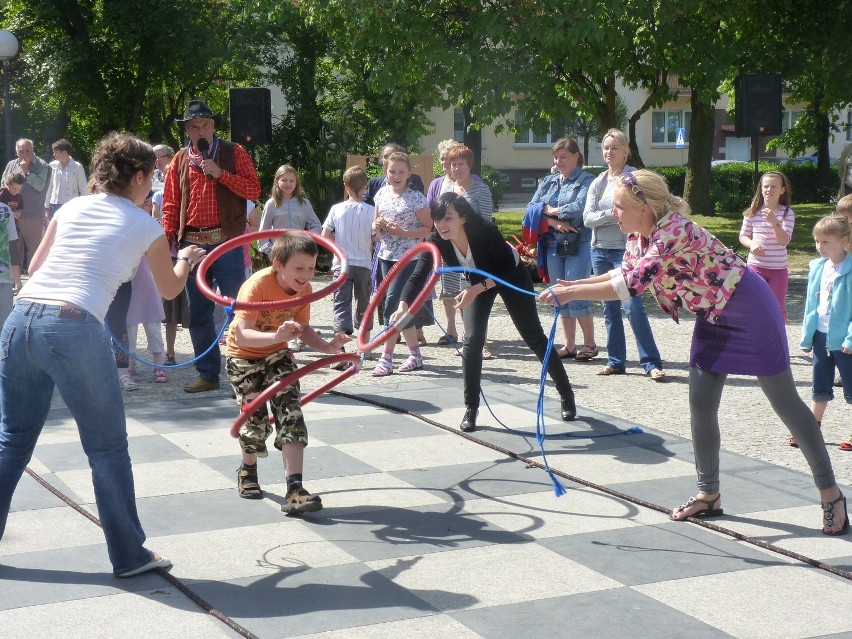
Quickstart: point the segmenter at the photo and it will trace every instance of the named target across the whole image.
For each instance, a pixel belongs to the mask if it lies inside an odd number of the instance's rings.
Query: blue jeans
[[[591,271],[590,241],[580,241],[578,255],[568,256],[561,256],[556,254],[556,243],[548,243],[546,259],[547,271],[551,284],[555,284],[557,279],[572,281],[588,278]],[[578,318],[593,314],[592,307],[588,300],[573,300],[560,309],[560,317],[567,317]]]
[[[29,461],[49,411],[54,387],[58,389],[77,424],[82,445],[90,466],[98,512],[103,528],[110,560],[116,573],[125,572],[147,563],[152,554],[143,547],[145,536],[137,514],[123,403],[117,377],[114,357],[103,327],[94,317],[84,312],[77,318],[59,317],[59,307],[19,300],[0,333],[0,514],[0,538],[4,532],[13,493]]]
[[[841,350],[827,351],[827,334],[816,330],[812,342],[813,349],[812,372],[812,397],[814,402],[826,402],[834,399],[834,371],[836,366],[843,385],[843,392],[846,403],[852,404],[852,355],[844,354]]]
[[[403,289],[412,275],[417,264],[417,260],[413,259],[401,271],[396,273],[393,280],[389,285],[386,292],[384,302],[385,314],[385,322],[389,321],[389,317],[397,310]],[[380,259],[380,267],[383,281],[399,261],[391,261]],[[398,327],[399,331],[414,327],[413,322],[410,321]]]
[[[617,300],[603,302],[607,340],[608,366],[623,372],[626,368],[626,341],[622,316],[622,308],[626,315],[633,331],[640,358],[640,365],[647,374],[654,369],[662,369],[662,362],[641,297],[637,296],[623,303]],[[623,249],[608,249],[592,248],[591,253],[592,270],[595,276],[604,274],[621,266],[624,253]]]
[[[196,357],[213,345],[209,353],[197,361],[195,365],[200,377],[208,381],[218,380],[221,368],[221,357],[214,318],[215,303],[202,294],[197,285],[198,268],[190,272],[186,287],[190,316],[189,331],[194,351]],[[242,247],[237,247],[225,253],[209,266],[206,276],[207,283],[214,292],[217,286],[224,297],[236,298],[241,286],[245,281],[244,253]],[[200,247],[210,252],[217,246],[203,244]],[[181,248],[190,245],[186,242],[181,242]]]

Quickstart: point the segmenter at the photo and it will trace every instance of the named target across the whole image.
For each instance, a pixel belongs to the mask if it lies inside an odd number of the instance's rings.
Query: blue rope
[[[199,360],[212,351],[214,347],[218,344],[231,320],[235,309],[236,300],[233,300],[230,305],[225,307],[226,319],[214,341],[204,352],[194,358],[182,363],[172,365],[158,364],[144,360],[131,353],[124,346],[110,331],[106,323],[104,323],[105,332],[112,341],[112,344],[125,354],[131,359],[144,365],[155,368],[165,368],[174,369],[187,366]]]

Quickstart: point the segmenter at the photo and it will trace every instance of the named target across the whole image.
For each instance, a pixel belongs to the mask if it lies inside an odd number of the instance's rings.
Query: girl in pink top
[[[790,190],[789,181],[783,173],[776,171],[771,171],[763,174],[750,207],[744,211],[744,218],[739,238],[742,245],[749,249],[748,267],[768,283],[780,304],[784,321],[787,321],[786,298],[788,286],[788,273],[787,246],[791,240],[794,226],[794,211],[789,208],[790,198]]]

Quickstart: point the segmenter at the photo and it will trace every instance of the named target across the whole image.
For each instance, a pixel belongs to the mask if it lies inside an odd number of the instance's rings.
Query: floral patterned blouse
[[[634,234],[629,236],[622,266],[609,272],[612,286],[622,301],[640,295],[649,285],[660,308],[677,322],[680,308],[685,307],[690,311],[712,323],[719,317],[747,268],[743,260],[702,227],[672,211],[658,221],[650,237],[646,239]]]
[[[380,189],[375,196],[374,201],[379,216],[384,219],[396,223],[406,230],[414,230],[422,226],[416,215],[417,210],[428,207],[426,198],[422,193],[409,188],[401,195],[397,195],[389,185]],[[388,261],[398,261],[412,247],[422,241],[421,239],[397,236],[382,232],[379,251],[379,258]]]

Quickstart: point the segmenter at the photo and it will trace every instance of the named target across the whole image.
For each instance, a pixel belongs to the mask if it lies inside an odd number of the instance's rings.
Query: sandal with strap
[[[387,358],[383,355],[379,360],[377,364],[370,374],[374,377],[381,377],[391,375],[393,372],[393,366],[392,359]]]
[[[133,380],[129,374],[119,376],[119,382],[120,386],[124,391],[129,392],[133,391],[138,390],[139,386],[137,382]]]
[[[299,485],[286,494],[285,499],[285,503],[281,506],[281,510],[290,515],[294,515],[306,512],[315,512],[321,510],[323,506],[322,501],[319,495],[313,495],[306,490],[303,486]]]
[[[648,374],[651,380],[659,382],[666,380],[666,373],[661,369],[652,369]]]
[[[837,499],[829,502],[821,502],[821,506],[823,511],[823,519],[825,524],[822,530],[823,534],[830,536],[838,536],[845,535],[849,530],[850,524],[847,509],[847,502],[845,496],[841,493]],[[825,529],[830,528],[834,525],[834,518],[833,507],[839,503],[843,503],[844,520],[844,524],[839,530],[835,531]]]
[[[616,368],[608,364],[596,371],[596,375],[599,376],[622,375],[625,374],[625,371]]]
[[[238,492],[240,497],[246,499],[262,499],[262,491],[259,485],[256,467],[251,469],[241,466],[237,471]]]
[[[578,351],[575,356],[575,361],[582,362],[587,362],[591,360],[595,357],[599,355],[599,350],[597,345],[582,345]]]
[[[575,348],[571,350],[567,350],[567,346],[564,346],[559,349],[558,348],[556,352],[560,359],[564,359],[575,358],[579,350],[575,347]]]
[[[714,508],[712,507],[720,502],[721,494],[712,499],[701,499],[693,496],[689,498],[687,502],[674,509],[670,515],[671,521],[683,521],[692,517],[699,519],[711,518],[720,516],[724,514],[722,507]],[[705,508],[681,519],[676,519],[674,516],[683,512],[695,504],[704,504]]]
[[[399,367],[399,372],[409,372],[423,369],[423,362],[422,357],[418,357],[411,354],[406,361]]]
[[[438,341],[438,345],[445,346],[456,346],[458,338],[457,335],[446,334],[441,336]]]
[[[155,383],[164,383],[168,382],[168,378],[165,372],[162,368],[155,368],[153,374]]]

